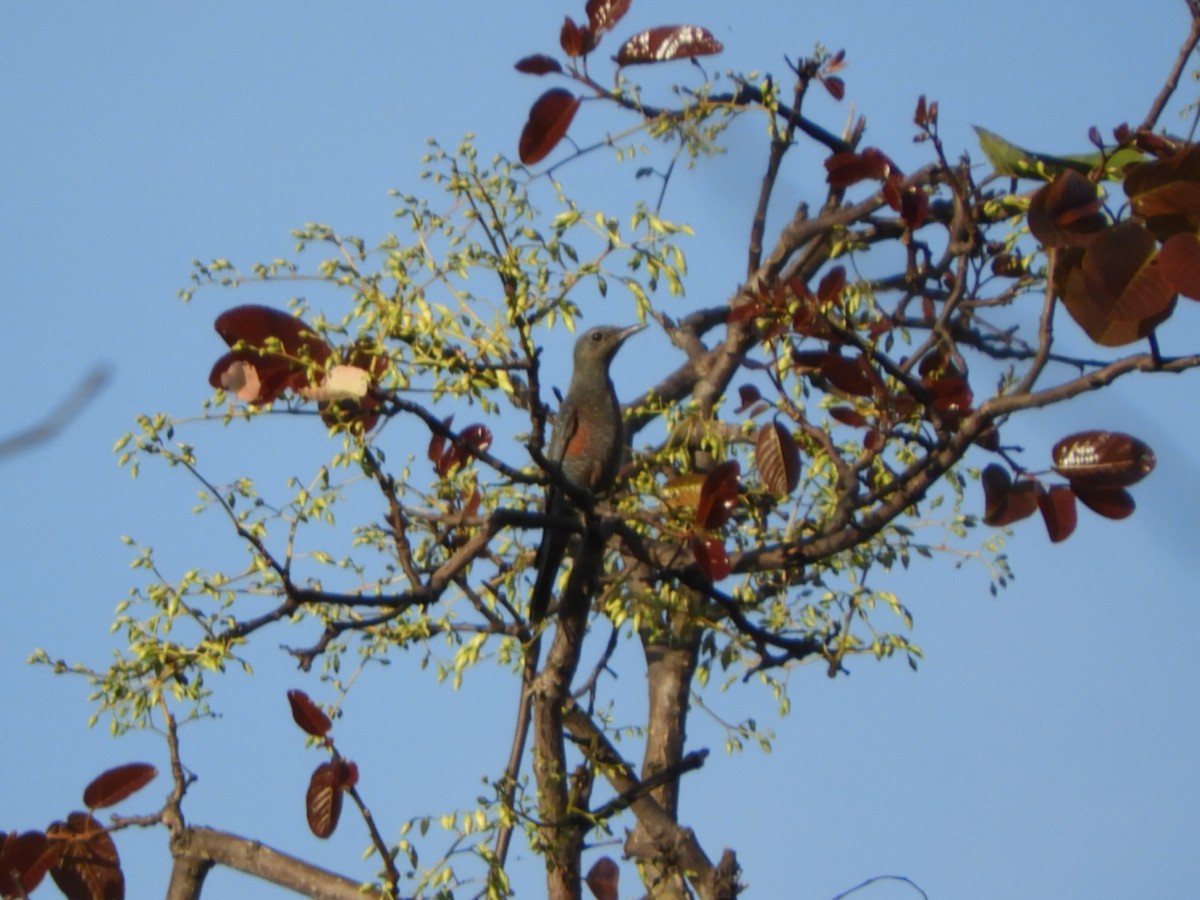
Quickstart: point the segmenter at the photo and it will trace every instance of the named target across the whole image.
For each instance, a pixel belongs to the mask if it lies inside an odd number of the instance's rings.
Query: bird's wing
[[[548,449],[546,455],[548,460],[555,463],[561,464],[565,458],[567,449],[578,427],[578,415],[574,404],[567,400],[561,405],[556,416]]]

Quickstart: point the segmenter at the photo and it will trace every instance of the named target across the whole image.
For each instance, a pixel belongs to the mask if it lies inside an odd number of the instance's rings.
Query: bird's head
[[[645,323],[624,328],[616,326],[596,326],[583,333],[576,341],[574,353],[574,363],[577,369],[598,364],[606,368],[626,339],[645,328]]]

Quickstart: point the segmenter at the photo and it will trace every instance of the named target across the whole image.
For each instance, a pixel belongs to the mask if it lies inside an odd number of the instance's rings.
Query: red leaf
[[[981,474],[985,496],[985,513],[983,519],[985,524],[996,527],[1002,527],[1028,517],[1038,508],[1037,484],[1029,479],[1013,483],[1007,470],[997,464],[989,464]]]
[[[522,58],[513,66],[517,71],[528,74],[542,75],[562,72],[562,66],[555,58],[542,54],[534,54]]]
[[[1156,239],[1140,222],[1131,220],[1119,223],[1097,234],[1086,249],[1070,247],[1059,251],[1053,275],[1055,288],[1071,316],[1093,341],[1105,346],[1121,346],[1145,337],[1172,314],[1176,297],[1158,265]]]
[[[1052,543],[1058,543],[1070,536],[1076,528],[1077,516],[1075,496],[1070,487],[1062,485],[1054,485],[1047,490],[1039,491],[1037,495],[1038,505]]]
[[[821,372],[833,386],[844,392],[855,396],[870,397],[882,391],[882,382],[865,356],[861,354],[853,359],[846,358],[837,353],[830,352],[825,355],[821,362]]]
[[[9,898],[28,895],[40,884],[46,873],[57,861],[61,847],[56,843],[51,843],[44,832],[30,831],[20,834],[0,835],[0,897]]]
[[[615,58],[619,66],[668,61],[683,58],[715,54],[723,51],[723,46],[706,28],[690,25],[660,26],[636,34],[623,44]]]
[[[689,544],[698,567],[705,578],[711,582],[716,582],[724,579],[730,574],[731,568],[723,539],[693,535],[689,539]]]
[[[1103,204],[1095,185],[1079,172],[1068,169],[1036,192],[1031,200],[1028,215],[1029,230],[1046,247],[1085,246],[1109,224],[1103,212]]]
[[[817,298],[822,304],[840,300],[846,284],[846,272],[844,266],[836,265],[825,274],[818,285]]]
[[[519,157],[524,165],[533,165],[545,158],[564,137],[580,104],[580,99],[564,88],[554,88],[544,93],[532,106],[519,143]]]
[[[263,349],[271,338],[278,339],[286,356],[325,364],[332,352],[328,344],[300,319],[283,311],[261,305],[243,305],[226,311],[217,317],[214,324],[215,330],[231,348],[241,342],[252,348]]]
[[[753,405],[761,400],[761,394],[758,388],[752,385],[747,384],[738,388],[740,405],[735,409],[735,414],[740,414]]]
[[[841,101],[844,97],[845,93],[845,84],[841,78],[835,76],[831,77],[824,77],[820,78],[821,83],[835,100]]]
[[[587,0],[586,11],[591,32],[598,36],[613,28],[629,9],[631,4],[631,0]]]
[[[116,846],[110,836],[91,815],[81,812],[72,812],[66,822],[55,822],[47,830],[47,837],[61,846],[60,856],[50,870],[53,879],[61,892],[70,900],[124,900],[124,879]]]
[[[831,417],[841,423],[853,427],[865,427],[868,423],[868,419],[854,409],[849,407],[838,406],[830,408],[828,412]]]
[[[461,438],[465,443],[478,452],[484,452],[491,446],[493,439],[492,432],[485,425],[479,424],[473,424],[464,429],[461,434]]]
[[[735,323],[756,317],[763,314],[767,308],[763,302],[753,301],[752,302],[744,303],[731,309],[727,317],[727,322],[731,323]]]
[[[340,759],[336,760],[335,771],[336,784],[343,790],[349,790],[357,784],[359,777],[359,771],[356,763],[338,758]]]
[[[569,17],[565,17],[564,23],[560,32],[560,45],[565,53],[572,58],[585,55],[595,48],[596,42],[594,34],[588,29],[580,27]]]
[[[764,425],[760,430],[756,442],[756,462],[759,474],[765,487],[776,496],[784,497],[792,493],[798,484],[800,473],[800,453],[792,433],[777,422],[773,421]]]
[[[332,723],[330,719],[305,692],[297,689],[287,691],[287,696],[291,709],[293,718],[297,725],[308,734],[314,737],[324,737],[332,727]]]
[[[1114,520],[1119,520],[1129,517],[1135,510],[1135,502],[1132,496],[1123,489],[1102,489],[1073,487],[1074,493],[1082,503],[1094,512],[1104,517]]]
[[[737,504],[739,488],[740,464],[735,460],[729,460],[717,465],[706,475],[697,504],[696,522],[701,529],[710,530],[723,526],[733,514]]]
[[[860,153],[848,151],[836,153],[826,159],[827,181],[833,188],[845,188],[864,180],[874,179],[884,181],[896,168],[889,158],[881,151],[876,148],[866,148]]]
[[[598,860],[587,873],[586,880],[589,889],[597,900],[618,900],[619,872],[617,864],[610,858],[606,856]]]
[[[157,776],[157,769],[152,765],[145,763],[133,763],[109,769],[89,783],[83,794],[83,802],[90,810],[113,806],[144,787]]]
[[[339,777],[338,766],[332,762],[325,762],[318,766],[311,776],[306,796],[306,815],[310,829],[314,835],[320,838],[328,838],[335,830],[341,813],[343,792]]]
[[[433,432],[431,436],[427,451],[427,456],[430,461],[436,464],[440,462],[444,454],[446,438],[443,434]],[[452,415],[442,421],[443,427],[448,430],[452,424],[454,416]]]
[[[1109,490],[1127,487],[1141,480],[1155,468],[1156,460],[1153,451],[1143,442],[1127,434],[1103,431],[1087,431],[1068,436],[1057,443],[1052,452],[1055,470],[1069,481],[1074,488]]]
[[[1158,261],[1161,274],[1172,290],[1192,299],[1200,301],[1200,237],[1191,232],[1183,232],[1171,236],[1164,241],[1158,255]]]

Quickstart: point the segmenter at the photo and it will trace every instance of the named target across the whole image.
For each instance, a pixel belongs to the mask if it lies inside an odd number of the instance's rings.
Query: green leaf
[[[1010,143],[995,133],[979,126],[972,126],[977,134],[980,146],[998,174],[1015,178],[1029,178],[1050,181],[1066,170],[1073,170],[1088,175],[1105,160],[1100,152],[1059,156],[1034,152]],[[1144,160],[1142,154],[1132,148],[1120,148],[1107,158],[1104,175],[1106,180],[1122,180],[1125,165]]]

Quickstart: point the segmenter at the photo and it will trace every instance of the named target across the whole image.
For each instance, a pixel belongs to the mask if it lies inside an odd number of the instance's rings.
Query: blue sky
[[[561,17],[583,6],[542,3],[518,14],[505,4],[293,3],[108,6],[49,2],[6,6],[0,14],[0,306],[3,310],[6,435],[37,420],[95,364],[110,366],[113,382],[59,440],[0,463],[4,629],[0,631],[0,679],[6,739],[0,747],[0,830],[36,828],[72,810],[89,778],[110,765],[141,758],[166,768],[161,740],[147,734],[112,740],[103,726],[87,730],[86,685],[23,664],[32,647],[103,666],[116,639],[107,634],[114,606],[136,581],[121,534],[155,545],[171,575],[237,555],[219,522],[190,515],[196,487],[177,473],[147,466],[136,482],[116,466],[110,447],[142,411],[196,412],[208,392],[205,377],[221,346],[210,325],[218,311],[240,302],[286,303],[287,288],[203,292],[188,306],[174,300],[195,258],[227,257],[245,263],[290,253],[290,229],[319,221],[376,241],[394,226],[388,189],[415,192],[427,136],[451,146],[472,130],[483,155],[514,152],[528,105],[546,85],[510,70],[518,56],[555,49]],[[1017,420],[1004,435],[1042,457],[1062,434],[1093,426],[1133,432],[1155,447],[1158,470],[1136,489],[1137,515],[1115,524],[1082,511],[1076,535],[1052,547],[1038,522],[1019,524],[1009,547],[1017,581],[993,600],[983,571],[937,559],[898,580],[927,658],[915,676],[902,664],[856,663],[851,677],[828,681],[815,666],[791,674],[792,715],[779,721],[765,693],[751,688],[707,698],[729,720],[751,714],[779,735],[773,753],[723,754],[723,731],[699,711],[689,732],[694,745],[714,748],[705,768],[686,782],[682,815],[712,854],[736,846],[754,897],[829,897],[875,874],[905,874],[936,898],[1188,896],[1200,880],[1199,670],[1190,642],[1199,631],[1195,377],[1134,379],[1103,396]],[[907,2],[762,2],[740,10],[726,3],[638,0],[617,33],[684,20],[709,27],[728,48],[712,67],[777,72],[816,42],[847,49],[846,101],[815,98],[810,112],[837,131],[852,107],[868,117],[868,139],[905,164],[918,158],[908,138],[915,96],[938,98],[947,145],[978,155],[969,125],[981,123],[1019,143],[1054,152],[1085,151],[1087,127],[1140,121],[1187,29],[1183,2],[1151,0],[1132,24],[1087,4]],[[401,661],[352,693],[338,728],[386,836],[410,816],[467,805],[505,757],[516,684],[489,667],[455,693]],[[274,650],[280,632],[255,653],[256,676],[231,675],[217,703],[225,718],[184,733],[186,760],[201,775],[185,809],[196,822],[230,829],[357,876],[366,836],[348,815],[334,841],[319,843],[303,824],[303,788],[319,757],[304,749],[282,697],[289,686],[319,691]],[[731,131],[729,153],[680,178],[664,213],[696,227],[686,305],[723,300],[741,275],[745,235],[764,158],[757,122]],[[119,835],[132,897],[161,896],[168,870],[165,835],[152,831]],[[630,169],[590,165],[559,172],[569,190],[606,199],[614,216],[640,190]],[[220,467],[262,466],[262,447],[211,427],[193,434]],[[810,151],[785,172],[777,208],[821,197],[820,155]],[[1186,301],[1164,334],[1164,353],[1195,352],[1200,310]],[[211,879],[211,895],[270,898],[284,893],[222,872]],[[295,440],[278,428],[271,440],[288,444],[285,465],[314,466],[324,437]],[[863,894],[877,900],[916,896],[894,882]],[[632,320],[632,307],[613,302],[590,319]],[[635,698],[641,682],[631,664],[624,679]],[[585,141],[590,117],[581,113],[572,132]],[[525,868],[522,884],[537,897],[536,872]],[[664,75],[694,79],[683,62]]]

